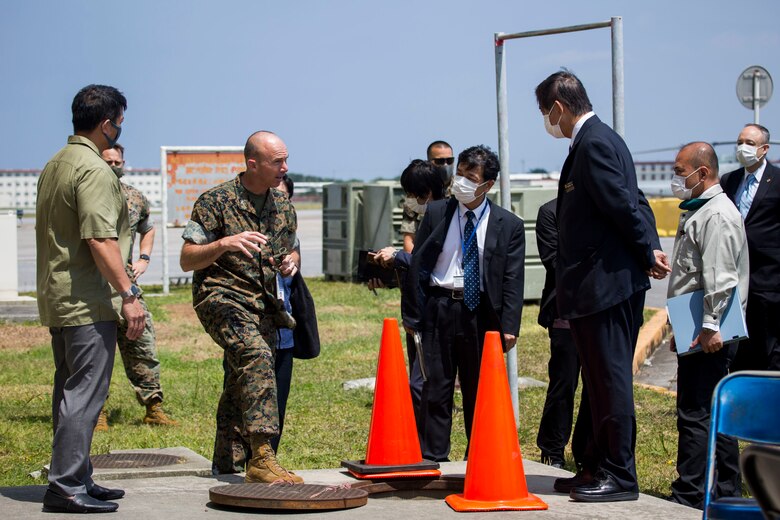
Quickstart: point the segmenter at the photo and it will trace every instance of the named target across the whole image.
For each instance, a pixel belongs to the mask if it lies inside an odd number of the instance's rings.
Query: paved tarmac
[[[209,502],[209,487],[244,482],[240,476],[232,475],[218,477],[172,477],[148,478],[98,482],[109,487],[122,487],[128,493],[119,502],[119,510],[107,518],[117,519],[172,520],[219,518],[270,518],[289,513],[276,510],[246,510],[226,508]],[[548,504],[548,511],[540,511],[469,513],[468,519],[527,518],[541,518],[549,520],[579,518],[602,519],[647,519],[672,518],[681,520],[701,518],[701,511],[642,494],[638,501],[597,504],[575,503],[567,495],[555,492],[552,487],[555,478],[572,474],[534,462],[524,461],[528,489]],[[367,505],[354,509],[313,513],[309,512],[295,512],[295,519],[370,519],[374,520],[463,518],[446,504],[443,499],[450,492],[437,492],[419,496],[369,498]],[[0,488],[0,509],[4,518],[43,518],[51,520],[73,518],[69,515],[40,512],[45,486],[25,486],[21,487]],[[356,481],[340,469],[295,471],[309,483],[340,485]],[[442,473],[446,475],[465,475],[466,462],[442,463]]]

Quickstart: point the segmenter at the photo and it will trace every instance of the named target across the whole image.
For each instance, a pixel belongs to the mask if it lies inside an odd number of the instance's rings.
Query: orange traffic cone
[[[476,401],[463,494],[454,494],[446,497],[446,502],[456,511],[527,510],[547,510],[547,504],[534,495],[528,492],[511,401],[510,392],[501,346],[501,340],[498,332],[487,332],[484,343]]]
[[[342,466],[347,468],[352,475],[360,479],[379,479],[440,476],[439,464],[422,458],[421,450],[413,410],[408,378],[406,371],[397,320],[388,318],[384,320],[375,387],[373,407],[367,448],[366,459],[362,461],[342,461]]]

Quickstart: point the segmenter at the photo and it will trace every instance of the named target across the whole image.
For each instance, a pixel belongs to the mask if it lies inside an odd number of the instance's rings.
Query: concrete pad
[[[140,453],[151,454],[171,455],[179,458],[181,462],[176,464],[153,467],[129,468],[95,468],[93,474],[94,480],[110,480],[167,477],[194,476],[211,476],[211,461],[185,447],[173,447],[173,448],[117,450],[110,450],[110,454]]]
[[[243,482],[240,475],[227,475],[216,477],[183,476],[98,482],[102,485],[125,488],[127,495],[119,503],[119,511],[111,515],[111,519],[177,520],[227,518],[277,518],[280,512],[227,509],[209,503],[208,490],[213,486]],[[608,519],[645,519],[672,518],[681,520],[701,518],[701,511],[642,494],[638,501],[600,504],[586,504],[573,502],[565,495],[553,491],[554,478],[572,475],[568,472],[526,460],[524,464],[529,491],[535,494],[549,505],[549,510],[507,513],[469,513],[467,519],[528,518],[541,518],[549,520],[577,518]],[[395,520],[399,518],[428,519],[465,518],[460,514],[455,512],[441,499],[421,498],[370,498],[366,506],[349,510],[313,513],[295,513],[296,519],[350,519]],[[41,513],[41,505],[46,486],[0,488],[0,510],[5,518],[38,518],[51,520],[72,518],[72,515]],[[296,470],[308,483],[338,485],[356,481],[340,469]],[[466,462],[442,463],[442,474],[465,474]]]

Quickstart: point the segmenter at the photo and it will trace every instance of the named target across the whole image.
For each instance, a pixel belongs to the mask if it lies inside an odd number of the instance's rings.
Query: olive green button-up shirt
[[[127,205],[118,179],[103,159],[94,143],[82,136],[69,136],[67,144],[47,163],[40,176],[37,187],[36,222],[37,266],[37,292],[39,312],[42,324],[51,327],[79,326],[104,321],[118,321],[121,300],[99,271],[86,239],[118,239],[122,258],[127,258],[130,248],[130,238]]]

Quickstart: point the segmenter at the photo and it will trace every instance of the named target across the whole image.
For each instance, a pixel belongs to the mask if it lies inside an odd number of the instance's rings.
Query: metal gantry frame
[[[511,211],[508,123],[508,109],[504,42],[509,40],[590,30],[611,27],[611,33],[613,103],[613,129],[624,139],[624,64],[622,16],[611,17],[609,21],[508,34],[496,32],[494,36],[495,50],[498,130],[499,149],[501,206]],[[515,417],[516,426],[519,426],[519,412],[517,362],[517,348],[512,348],[506,355],[506,365]]]

